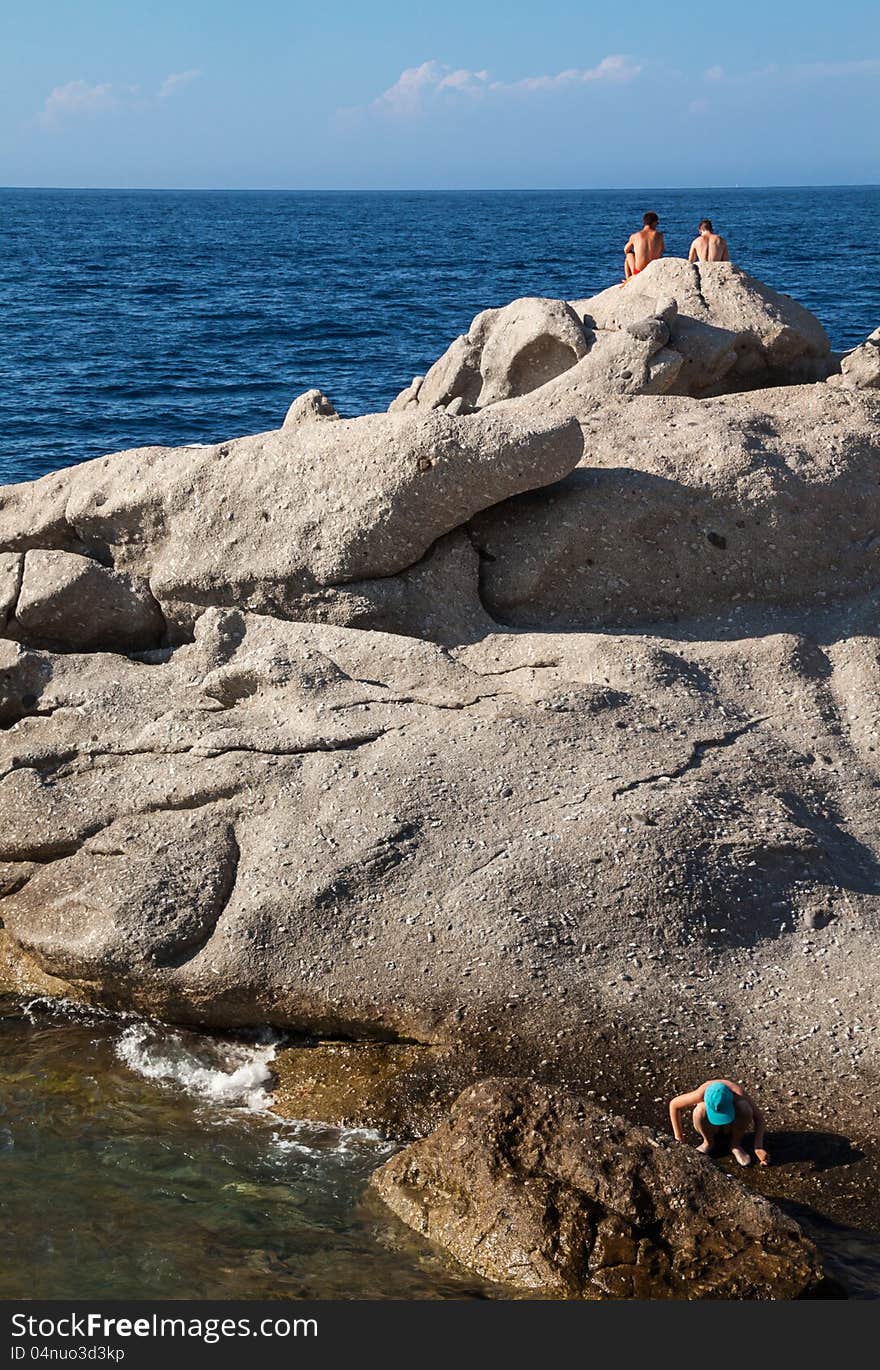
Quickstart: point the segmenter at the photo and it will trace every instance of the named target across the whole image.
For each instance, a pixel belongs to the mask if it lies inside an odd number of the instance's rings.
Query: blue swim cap
[[[710,1084],[705,1091],[704,1100],[708,1121],[715,1126],[724,1126],[733,1122],[735,1115],[735,1097],[732,1090],[724,1083],[716,1081]]]

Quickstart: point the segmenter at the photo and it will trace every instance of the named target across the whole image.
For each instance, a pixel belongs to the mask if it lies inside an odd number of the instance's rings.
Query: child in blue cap
[[[769,1155],[764,1145],[765,1135],[765,1120],[757,1105],[738,1084],[724,1079],[706,1081],[695,1090],[675,1097],[669,1104],[669,1112],[674,1136],[679,1142],[684,1140],[680,1114],[689,1108],[693,1109],[693,1125],[703,1140],[697,1150],[708,1155],[722,1154],[728,1149],[741,1166],[751,1165],[751,1156],[742,1144],[747,1134],[752,1133],[754,1154],[760,1165],[769,1165]]]

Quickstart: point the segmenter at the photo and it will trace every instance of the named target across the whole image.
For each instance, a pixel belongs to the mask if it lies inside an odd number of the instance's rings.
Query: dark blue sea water
[[[684,255],[701,216],[710,215],[729,240],[734,260],[776,288],[794,295],[820,316],[838,350],[857,345],[880,321],[880,291],[875,244],[880,188],[568,192],[379,193],[0,191],[0,482],[25,479],[102,453],[142,444],[208,441],[277,427],[294,395],[317,384],[346,416],[383,408],[400,388],[438,356],[479,310],[528,293],[569,298],[587,295],[619,279],[622,244],[647,207],[660,213],[670,253]]]

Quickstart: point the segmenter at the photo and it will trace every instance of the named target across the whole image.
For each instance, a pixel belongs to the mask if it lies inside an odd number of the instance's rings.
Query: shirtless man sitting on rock
[[[656,213],[648,211],[643,215],[644,227],[631,235],[625,246],[625,272],[623,284],[643,270],[651,261],[659,259],[665,250],[664,234],[657,229],[658,217]]]
[[[698,260],[707,262],[730,261],[728,247],[725,239],[720,235],[714,232],[711,220],[705,219],[699,223],[698,237],[692,242],[689,250],[688,261],[693,263]]]
[[[669,1113],[674,1136],[679,1142],[684,1140],[680,1117],[683,1111],[693,1108],[693,1125],[703,1140],[697,1150],[706,1155],[723,1154],[728,1148],[741,1167],[751,1165],[751,1156],[742,1144],[747,1134],[752,1132],[754,1154],[761,1166],[769,1165],[769,1155],[764,1146],[765,1120],[758,1106],[739,1085],[729,1080],[708,1080],[695,1090],[675,1097],[669,1103]]]

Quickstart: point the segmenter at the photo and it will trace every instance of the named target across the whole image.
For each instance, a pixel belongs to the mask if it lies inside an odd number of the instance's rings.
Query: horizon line
[[[124,193],[198,193],[213,194],[232,193],[249,194],[487,194],[532,193],[622,193],[703,190],[797,190],[880,189],[880,182],[847,181],[814,183],[746,183],[721,184],[695,183],[679,185],[507,186],[462,187],[458,186],[385,186],[363,187],[341,186],[161,186],[85,185],[0,185],[0,191]]]

